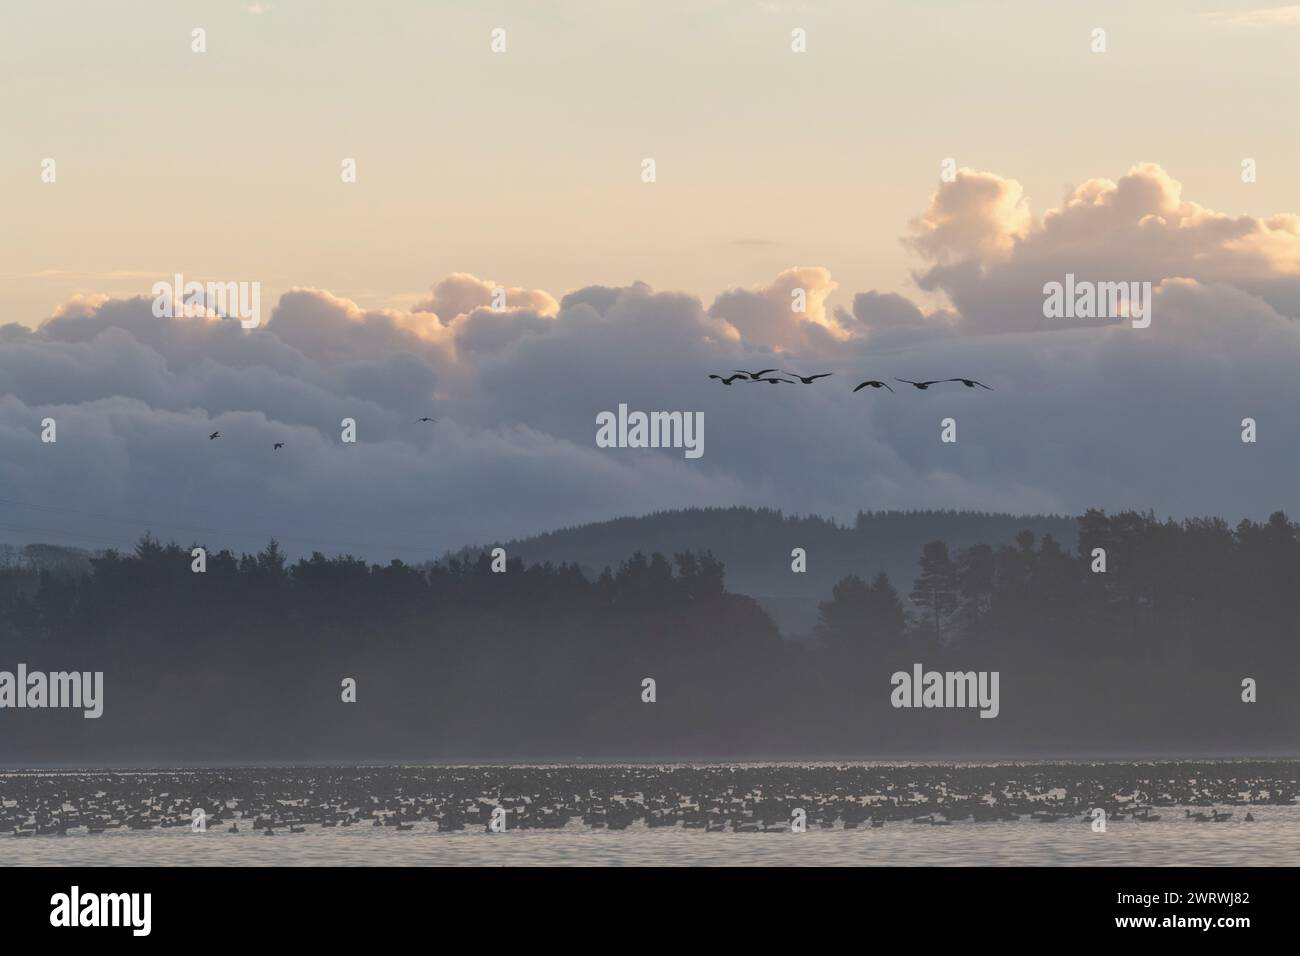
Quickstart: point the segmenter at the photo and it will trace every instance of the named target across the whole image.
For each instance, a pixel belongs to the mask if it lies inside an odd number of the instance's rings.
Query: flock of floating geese
[[[729,375],[709,374],[707,378],[717,380],[729,386],[738,381],[774,384],[795,384],[796,380],[805,385],[810,385],[820,379],[828,377],[834,373],[820,373],[807,376],[780,369],[770,368],[756,371],[735,370]],[[990,386],[973,379],[963,378],[954,378],[925,381],[916,381],[894,378],[895,381],[913,386],[916,390],[927,390],[932,386],[948,382],[960,383],[969,389],[977,387],[992,390]],[[864,388],[878,389],[884,388],[894,393],[893,387],[881,380],[866,380],[852,389],[855,393]],[[792,376],[792,378],[781,378],[780,375]],[[777,377],[763,377],[776,373]]]
[[[273,836],[352,827],[448,832],[489,829],[496,808],[505,809],[506,829],[565,829],[623,830],[636,825],[744,833],[790,832],[793,810],[804,809],[807,830],[877,829],[893,824],[1092,822],[1094,807],[1106,810],[1107,820],[1180,826],[1192,823],[1253,823],[1252,808],[1296,805],[1298,762],[1199,764],[900,766],[850,764],[725,766],[635,765],[336,768],[267,768],[134,772],[0,772],[0,832],[19,837],[101,834],[114,830],[193,829],[195,809],[204,809],[206,832]],[[1215,805],[1245,809],[1240,816]]]

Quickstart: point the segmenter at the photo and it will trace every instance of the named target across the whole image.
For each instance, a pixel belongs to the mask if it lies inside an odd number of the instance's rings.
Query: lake
[[[1275,866],[1300,864],[1300,807],[1295,804],[1297,761],[1233,762],[926,764],[732,764],[341,768],[245,768],[149,771],[0,772],[0,865],[481,865],[1104,865]],[[1109,806],[1105,833],[1082,821],[1091,805]],[[215,822],[199,833],[188,822],[197,805]],[[807,832],[790,832],[790,812],[796,806],[808,819]],[[501,806],[505,832],[487,831],[493,808]],[[733,832],[740,826],[764,826],[768,832]],[[1016,819],[978,820],[995,811]]]

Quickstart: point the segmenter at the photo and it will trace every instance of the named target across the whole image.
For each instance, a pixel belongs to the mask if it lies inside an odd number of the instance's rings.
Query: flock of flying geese
[[[728,376],[709,374],[708,378],[718,380],[729,387],[736,381],[795,384],[796,379],[804,385],[810,385],[819,379],[828,377],[834,373],[822,373],[806,376],[784,370],[771,368],[757,371],[735,370]],[[911,385],[918,390],[925,390],[935,385],[947,382],[959,382],[969,389],[977,387],[992,390],[990,386],[973,379],[959,378],[925,381],[916,381],[894,378],[897,382]],[[866,380],[851,390],[855,392],[868,387],[875,389],[884,388],[892,392],[893,388],[885,382],[878,380]],[[793,378],[763,377],[771,373],[793,376]]]
[[[707,378],[719,380],[728,387],[737,381],[792,384],[797,380],[805,385],[810,385],[820,379],[830,377],[833,373],[820,373],[806,376],[784,370],[771,368],[757,371],[735,370],[728,376],[709,374]],[[992,390],[990,386],[973,379],[959,378],[925,381],[917,381],[895,378],[895,381],[913,386],[916,390],[925,390],[934,385],[950,382],[959,383],[970,389],[976,387]],[[866,380],[852,389],[855,393],[865,388],[894,390],[888,383],[878,380]],[[417,423],[436,423],[438,419],[426,416],[418,419]],[[214,431],[208,437],[210,441],[223,437],[219,431]],[[791,376],[793,378],[763,377],[772,373]],[[274,442],[273,450],[284,448],[285,442]]]

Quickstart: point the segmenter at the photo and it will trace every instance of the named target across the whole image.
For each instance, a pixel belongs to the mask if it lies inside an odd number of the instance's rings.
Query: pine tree
[[[956,567],[944,542],[936,540],[928,543],[924,546],[920,560],[921,573],[914,582],[912,591],[909,596],[913,603],[927,612],[926,620],[933,628],[935,640],[942,643],[945,625],[959,606],[960,595]]]

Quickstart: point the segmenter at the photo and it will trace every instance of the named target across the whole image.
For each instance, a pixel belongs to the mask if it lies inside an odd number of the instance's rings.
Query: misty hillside
[[[1011,544],[1019,532],[1029,529],[1039,538],[1049,534],[1068,552],[1076,548],[1077,524],[1073,517],[1038,515],[1023,516],[963,511],[896,511],[860,512],[851,527],[816,516],[785,515],[781,510],[734,507],[666,511],[567,528],[524,539],[489,543],[482,547],[504,546],[508,555],[533,563],[575,563],[591,578],[635,552],[671,554],[687,551],[711,551],[727,569],[727,588],[754,597],[787,637],[808,636],[817,620],[817,605],[838,581],[850,573],[869,579],[882,570],[906,593],[917,572],[917,559],[925,543],[940,538],[953,547]],[[807,554],[807,573],[791,572],[791,549],[802,546]],[[463,558],[483,550],[473,546],[458,553]]]
[[[571,564],[529,564],[516,555],[498,570],[486,554],[421,569],[396,560],[383,565],[318,554],[294,562],[273,541],[256,554],[209,551],[204,572],[194,572],[189,547],[142,536],[133,550],[92,556],[88,573],[73,577],[23,563],[0,568],[0,693],[27,687],[26,706],[3,710],[0,765],[342,760],[686,759],[911,755],[1240,754],[1295,753],[1299,725],[1300,525],[1278,512],[1263,523],[1209,517],[1160,522],[1148,514],[1087,512],[1079,517],[1079,551],[1027,531],[1011,545],[955,547],[942,526],[918,556],[918,574],[910,579],[844,577],[821,595],[814,640],[789,641],[755,600],[728,587],[728,568],[709,554],[630,555],[592,579]],[[902,705],[895,696],[896,677],[920,671],[998,675],[994,695]],[[103,675],[100,716],[86,720],[87,705],[47,706],[54,683],[30,675],[71,671]],[[1095,547],[1110,558],[1104,573],[1092,567]]]

